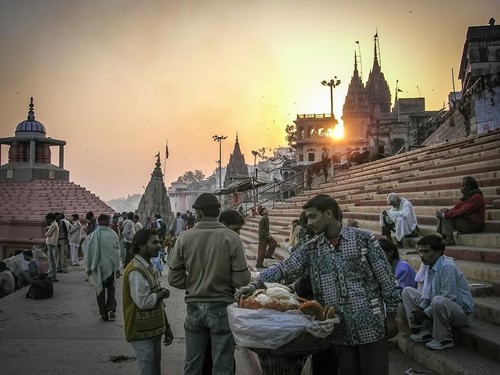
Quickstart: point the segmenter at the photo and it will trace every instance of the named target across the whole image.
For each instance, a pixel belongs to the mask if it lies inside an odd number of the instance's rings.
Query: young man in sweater
[[[161,336],[165,333],[164,346],[172,344],[173,337],[164,309],[164,299],[168,298],[170,294],[169,289],[161,287],[159,279],[160,275],[151,262],[151,258],[158,256],[161,244],[155,230],[147,227],[136,232],[131,250],[134,256],[125,269],[122,293],[125,332],[127,341],[131,343],[135,351],[141,375],[159,375],[161,371]]]
[[[204,193],[198,197],[193,205],[198,221],[193,228],[179,234],[169,263],[170,271],[168,277],[169,284],[173,287],[186,290],[185,300],[187,304],[187,314],[185,323],[186,353],[184,375],[201,373],[208,337],[210,337],[212,348],[213,374],[234,374],[234,353],[235,343],[229,326],[226,307],[233,302],[233,295],[237,287],[245,285],[250,281],[250,275],[242,242],[238,235],[217,221],[221,205],[214,194]]]

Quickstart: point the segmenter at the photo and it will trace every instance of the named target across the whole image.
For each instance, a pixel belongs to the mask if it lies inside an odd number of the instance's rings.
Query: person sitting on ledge
[[[455,230],[461,233],[477,233],[483,230],[485,219],[485,202],[482,191],[479,188],[477,181],[472,176],[467,176],[462,179],[460,189],[463,196],[457,204],[451,209],[444,208],[436,212],[436,216],[439,220],[437,232],[441,234],[447,246],[456,245],[453,236],[453,231]]]
[[[16,284],[14,276],[12,272],[8,268],[4,261],[0,261],[0,299],[14,292],[16,288],[15,289]]]
[[[396,278],[397,284],[400,289],[410,286],[416,288],[417,285],[415,279],[416,273],[412,266],[402,259],[400,257],[398,249],[394,244],[394,243],[385,238],[378,239],[380,245],[384,251],[387,258],[391,266],[393,272]]]
[[[417,237],[419,232],[417,224],[417,219],[412,204],[406,199],[401,197],[395,193],[390,193],[387,197],[387,203],[393,207],[389,210],[383,210],[381,214],[380,221],[382,228],[382,235],[385,236],[388,240],[392,241],[391,231],[395,231],[396,238],[398,247],[403,248],[402,239],[405,237]]]
[[[442,238],[437,235],[428,235],[423,237],[418,241],[417,245],[423,264],[428,266],[428,270],[424,280],[422,292],[412,287],[405,287],[402,292],[402,299],[405,312],[410,327],[414,333],[410,337],[413,342],[425,342],[428,349],[438,350],[453,347],[452,327],[464,327],[470,324],[474,315],[474,305],[470,289],[467,281],[463,274],[452,259],[443,255],[445,247]]]

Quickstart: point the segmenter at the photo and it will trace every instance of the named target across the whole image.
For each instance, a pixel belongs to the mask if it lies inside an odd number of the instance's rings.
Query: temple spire
[[[381,70],[381,64],[380,47],[379,43],[378,30],[377,30],[375,35],[374,36],[374,59],[373,70],[376,69]]]
[[[236,132],[236,141],[234,142],[239,143],[238,136],[238,132]]]
[[[30,121],[34,121],[35,120],[34,105],[33,101],[33,97],[31,97],[29,106],[29,110],[27,119]]]
[[[354,56],[355,58],[354,71],[356,75],[358,72],[357,61],[357,57],[356,50]]]

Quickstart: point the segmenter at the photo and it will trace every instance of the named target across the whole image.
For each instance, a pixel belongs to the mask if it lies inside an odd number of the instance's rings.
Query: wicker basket
[[[306,332],[304,332],[284,345],[274,350],[262,348],[248,348],[257,354],[269,356],[307,356],[325,351],[334,344],[343,342],[343,338],[345,334],[345,326],[342,324],[335,324],[335,327],[333,331],[329,336],[322,338],[315,337]]]

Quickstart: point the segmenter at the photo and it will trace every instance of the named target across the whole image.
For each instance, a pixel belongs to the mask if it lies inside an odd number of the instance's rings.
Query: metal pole
[[[212,137],[214,141],[219,142],[219,161],[218,159],[219,167],[219,190],[223,189],[222,188],[222,167],[221,150],[222,140],[226,139],[227,137],[228,136],[223,136],[215,135]],[[222,194],[220,197],[221,201],[222,199]]]
[[[330,93],[331,95],[330,94],[331,99],[330,97],[331,105],[331,116],[333,119],[333,86],[332,84],[328,85],[330,86]]]
[[[221,159],[221,145],[222,143],[220,139],[219,142],[219,188],[221,191],[222,183],[222,175],[221,166],[222,168]]]

